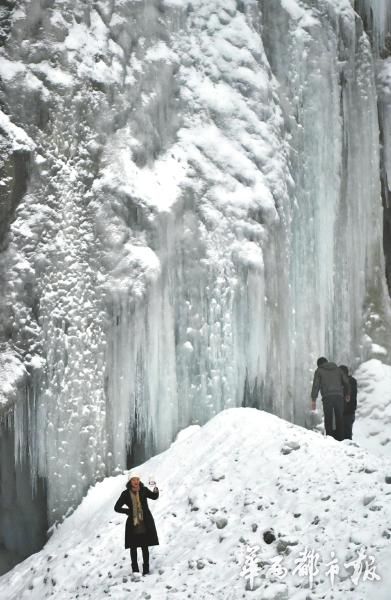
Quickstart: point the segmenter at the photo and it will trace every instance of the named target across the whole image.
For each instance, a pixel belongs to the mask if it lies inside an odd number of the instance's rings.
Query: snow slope
[[[361,446],[374,453],[391,459],[391,432],[390,428],[391,418],[391,368],[375,358],[362,364],[355,374],[358,384],[358,400],[356,418],[353,430],[354,437]]]
[[[146,483],[153,473],[162,492],[156,502],[149,501],[157,526],[161,546],[151,548],[151,573],[148,577],[132,576],[128,553],[123,547],[125,516],[113,513],[113,505],[124,487],[128,474],[106,479],[92,488],[77,510],[58,527],[43,550],[29,558],[0,579],[1,600],[40,600],[53,597],[57,600],[124,598],[145,599],[187,598],[229,600],[248,598],[268,600],[313,600],[329,598],[348,600],[388,600],[391,578],[388,567],[391,559],[391,461],[368,453],[353,442],[339,443],[253,408],[231,408],[220,413],[200,429],[197,425],[183,431],[169,449],[144,463],[136,471]],[[364,569],[355,583],[353,567],[344,567],[344,563],[355,561],[362,546],[380,581],[363,580],[371,571]],[[311,591],[308,576],[298,570],[300,559],[305,551],[319,555]],[[333,551],[339,568],[332,591],[326,565],[332,561]],[[254,581],[247,576],[243,569],[251,564],[251,548],[256,557]],[[263,533],[272,527],[277,539],[268,546],[263,540]],[[283,571],[273,578],[269,568],[279,562]]]

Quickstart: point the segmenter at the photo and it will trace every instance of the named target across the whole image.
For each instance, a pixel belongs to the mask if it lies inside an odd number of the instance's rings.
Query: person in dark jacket
[[[350,386],[350,399],[345,398],[343,418],[344,418],[344,439],[352,439],[352,430],[353,424],[355,420],[355,413],[357,406],[357,381],[354,377],[349,374],[349,368],[345,365],[340,365],[339,369],[340,368],[343,372],[348,377]]]
[[[349,379],[339,368],[335,363],[330,362],[324,357],[320,357],[317,362],[317,368],[314,375],[311,397],[312,401],[312,410],[316,410],[316,400],[319,392],[321,392],[323,406],[325,427],[326,435],[333,436],[333,414],[335,418],[336,430],[336,439],[340,441],[344,439],[344,422],[343,418],[344,402],[350,395]]]
[[[143,557],[143,575],[149,574],[149,551],[148,546],[159,545],[159,542],[153,517],[148,506],[147,497],[154,500],[159,497],[159,491],[156,485],[153,491],[149,490],[140,480],[139,477],[134,476],[127,482],[126,489],[122,493],[114,506],[114,510],[119,513],[123,513],[128,515],[125,530],[125,549],[130,548],[130,552],[133,572],[139,572],[137,557],[137,548],[141,546]],[[128,508],[122,508],[125,504]]]

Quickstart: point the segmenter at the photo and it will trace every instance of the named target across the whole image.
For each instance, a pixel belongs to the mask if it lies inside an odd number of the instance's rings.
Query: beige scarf
[[[136,526],[143,522],[143,512],[140,499],[139,492],[134,493],[133,491],[130,491],[132,501],[133,521],[134,526]]]

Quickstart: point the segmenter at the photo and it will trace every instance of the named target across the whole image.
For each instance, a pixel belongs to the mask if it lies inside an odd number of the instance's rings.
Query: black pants
[[[352,439],[352,430],[353,424],[355,420],[355,414],[353,413],[351,414],[346,414],[343,416],[344,420],[344,439]]]
[[[322,397],[326,435],[333,436],[333,415],[334,413],[336,427],[335,434],[336,439],[340,441],[344,439],[344,420],[343,416],[344,404],[343,396],[327,396],[323,399]]]
[[[131,560],[132,564],[132,568],[137,566],[138,565],[137,554],[137,547],[133,545],[130,549]],[[144,567],[149,565],[149,550],[148,546],[142,546],[143,562]]]

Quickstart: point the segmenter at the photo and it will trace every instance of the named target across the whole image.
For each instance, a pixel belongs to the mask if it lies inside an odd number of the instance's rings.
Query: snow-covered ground
[[[154,457],[133,471],[147,484],[151,476],[157,479],[161,494],[157,502],[150,501],[161,544],[150,549],[151,574],[145,577],[132,575],[129,555],[123,546],[125,517],[114,512],[113,507],[127,480],[128,474],[106,479],[92,488],[77,510],[58,527],[43,550],[29,558],[0,579],[1,600],[40,600],[53,597],[57,600],[127,598],[156,600],[174,598],[233,600],[244,598],[275,600],[341,599],[346,600],[389,600],[391,585],[390,563],[391,559],[391,459],[369,452],[354,442],[346,441],[342,443],[296,426],[267,413],[249,408],[234,408],[223,411],[202,427],[194,426],[183,431],[168,450]],[[371,417],[380,398],[390,394],[389,380],[391,369],[371,360],[358,370],[360,415],[355,426],[359,438],[363,432],[364,408],[372,404]],[[262,534],[272,527],[276,540],[266,545]],[[363,396],[364,382],[373,379],[371,395]],[[333,587],[330,569],[334,564],[336,572]],[[357,560],[361,550],[363,561]]]

